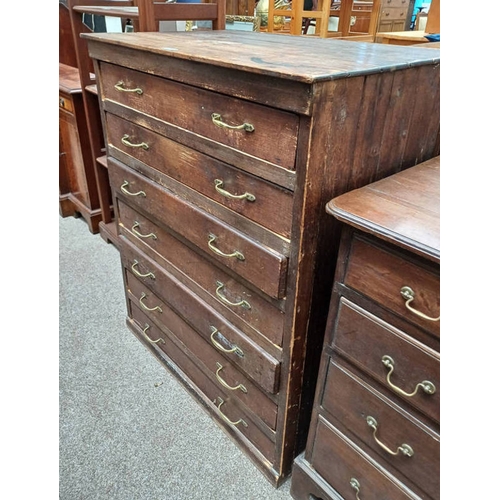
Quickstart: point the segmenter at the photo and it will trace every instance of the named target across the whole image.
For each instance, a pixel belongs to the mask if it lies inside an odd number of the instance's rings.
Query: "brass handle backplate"
[[[151,272],[149,272],[145,274],[140,273],[136,268],[136,266],[140,263],[136,260],[134,260],[133,265],[132,263],[131,269],[135,275],[139,277],[144,278],[151,277],[149,278],[155,279],[155,275]]]
[[[222,121],[222,117],[219,113],[214,113],[211,115],[212,121],[216,126],[223,128],[234,130],[243,130],[247,132],[253,132],[255,129],[253,125],[249,123],[244,123],[240,125],[234,126],[232,126]]]
[[[120,185],[120,190],[125,194],[131,196],[142,196],[146,197],[146,194],[143,190],[133,193],[127,190],[126,187],[129,186],[129,182],[125,180],[121,186]]]
[[[152,340],[146,333],[146,331],[150,328],[150,324],[149,326],[146,322],[145,327],[142,331],[143,334],[146,339],[152,344],[161,343],[165,344],[165,341],[160,336],[160,338],[156,340]]]
[[[219,179],[215,179],[214,182],[216,191],[225,197],[236,200],[241,200],[245,199],[248,201],[252,202],[256,199],[254,195],[250,193],[246,192],[240,195],[234,195],[223,189],[224,184],[223,180]]]
[[[241,424],[245,427],[248,427],[248,425],[244,420],[240,418],[240,419],[236,421],[232,421],[222,412],[221,407],[225,402],[221,397],[217,397],[220,402],[217,407],[217,409],[220,415],[225,422],[231,425],[236,426],[240,424]],[[216,404],[216,400],[215,399],[214,404]]]
[[[131,89],[125,88],[125,84],[123,81],[119,81],[118,83],[114,85],[114,87],[117,91],[124,92],[133,93],[137,93],[138,95],[142,95],[144,91],[140,88],[133,88]]]
[[[137,236],[144,239],[151,238],[154,240],[158,240],[156,234],[152,233],[147,234],[143,234],[138,231],[137,228],[140,227],[140,223],[138,221],[134,221],[134,225],[132,226],[131,231]]]
[[[208,246],[212,252],[216,254],[217,255],[227,258],[231,258],[235,257],[237,259],[241,261],[245,260],[245,258],[243,254],[237,250],[233,252],[228,254],[223,252],[216,247],[215,247],[214,243],[217,239],[216,235],[210,234],[208,236]]]
[[[233,387],[226,383],[222,378],[219,373],[223,368],[223,364],[222,366],[219,362],[216,362],[217,369],[215,374],[217,379],[222,386],[232,391],[240,389],[242,392],[246,393],[248,392],[245,386],[241,384],[241,383]]]
[[[129,147],[136,148],[141,148],[145,150],[149,150],[149,146],[148,144],[144,142],[138,143],[133,143],[129,141],[130,136],[126,134],[121,138],[122,145],[123,144]]]
[[[436,391],[436,387],[431,381],[425,380],[417,384],[413,392],[411,393],[406,392],[395,385],[390,381],[391,374],[392,374],[395,368],[395,361],[388,355],[384,355],[381,360],[383,365],[389,369],[386,378],[387,382],[392,389],[399,394],[407,397],[411,397],[415,396],[420,387],[426,394],[433,395]]]
[[[439,316],[434,318],[430,317],[410,306],[410,304],[415,298],[415,292],[408,286],[403,286],[400,291],[402,297],[406,300],[405,305],[406,308],[419,317],[426,320],[435,322],[440,320]]]
[[[356,494],[356,500],[360,500],[359,494],[360,490],[360,485],[359,481],[355,478],[351,478],[350,481],[350,486],[355,490]]]
[[[240,306],[246,309],[251,309],[251,307],[249,303],[245,300],[241,300],[237,302],[232,302],[227,299],[221,292],[221,289],[224,288],[224,284],[222,282],[218,281],[217,280],[216,285],[217,285],[216,292],[217,297],[225,304],[227,305],[237,307],[235,306]]]
[[[211,337],[211,341],[214,346],[219,350],[221,351],[229,354],[234,353],[240,357],[244,357],[244,354],[242,350],[237,346],[228,342],[228,344],[232,346],[231,348],[227,349],[222,346],[216,339],[215,341],[215,335],[218,334],[222,337],[222,335],[216,327],[212,326],[210,326],[211,331],[212,329]],[[226,341],[225,337],[223,337]]]
[[[369,427],[373,429],[373,436],[377,444],[388,453],[394,456],[398,455],[399,452],[408,457],[412,457],[414,455],[414,451],[410,445],[404,443],[399,446],[395,452],[389,448],[377,438],[376,433],[378,428],[378,424],[375,418],[371,416],[367,416],[366,421]]]

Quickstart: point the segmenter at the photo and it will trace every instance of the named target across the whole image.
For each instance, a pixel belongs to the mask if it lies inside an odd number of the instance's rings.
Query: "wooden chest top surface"
[[[439,52],[422,49],[389,45],[266,33],[222,31],[212,31],[163,33],[153,32],[123,33],[105,33],[83,34],[82,37],[92,41],[99,41],[176,58],[266,75],[296,80],[308,83],[399,69],[437,63],[440,59]]]
[[[440,261],[440,155],[413,167],[332,199],[327,205],[327,212],[343,222],[424,256],[436,262]]]

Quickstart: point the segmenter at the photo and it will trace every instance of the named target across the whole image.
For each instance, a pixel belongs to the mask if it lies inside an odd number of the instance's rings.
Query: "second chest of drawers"
[[[438,499],[440,492],[440,416],[439,291],[439,157],[333,200],[328,206],[331,213],[346,222],[336,275],[312,421],[305,453],[296,460],[292,481],[292,494],[295,500],[325,499]]]
[[[331,287],[330,262],[320,258],[338,245],[338,235],[322,207],[335,194],[407,167],[434,154],[440,120],[430,120],[420,107],[435,108],[439,83],[439,61],[423,49],[410,54],[398,48],[270,35],[264,33],[220,32],[181,33],[85,34],[95,65],[107,142],[110,181],[114,193],[130,328],[180,379],[201,404],[255,462],[275,486],[280,484],[290,471],[294,456],[305,444],[328,305],[321,291]],[[294,64],[282,63],[289,50],[298,55]],[[368,151],[377,158],[367,164],[364,153]],[[378,87],[378,105],[374,107],[373,94]],[[419,87],[418,104],[411,89]]]

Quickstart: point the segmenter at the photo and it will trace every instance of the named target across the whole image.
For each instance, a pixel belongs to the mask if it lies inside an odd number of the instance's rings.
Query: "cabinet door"
[[[73,114],[69,113],[65,109],[60,109],[59,114],[60,148],[60,155],[65,157],[65,171],[67,178],[60,179],[60,190],[63,189],[67,192],[70,192],[86,206],[90,204],[84,166],[83,157],[81,151],[80,140],[76,120]]]

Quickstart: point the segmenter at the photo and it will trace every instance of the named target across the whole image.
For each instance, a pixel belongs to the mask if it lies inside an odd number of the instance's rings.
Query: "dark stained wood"
[[[186,86],[164,79],[129,70],[124,78],[122,67],[102,63],[101,68],[101,98],[105,101],[109,100],[172,124],[228,146],[282,167],[293,170],[294,165],[298,119],[295,115],[245,102],[217,94],[208,94],[203,90]],[[243,130],[232,130],[215,125],[212,120],[212,113],[219,113],[221,121],[231,126],[240,126],[247,123],[253,126],[254,130],[250,132]],[[114,86],[121,81],[125,89],[140,89],[142,93],[118,91]],[[157,94],[165,97],[160,101],[156,99]],[[205,105],[207,101],[211,102],[210,108]],[[275,147],[279,141],[280,148]]]
[[[305,452],[295,460],[292,476],[291,495],[296,500],[351,498],[357,495],[350,478],[356,478],[360,484],[359,497],[363,498],[368,492],[375,498],[438,499],[440,491],[440,422],[439,287],[439,157],[333,198],[327,205],[325,213],[343,224],[341,245],[339,249],[312,415]],[[401,294],[401,286],[409,286],[416,292],[411,304]],[[414,456],[405,456],[398,448],[404,444],[411,446]],[[368,425],[368,416],[376,419],[376,430]],[[432,385],[432,391],[426,392],[419,384]],[[388,366],[384,361],[388,355],[392,360]]]
[[[283,298],[286,284],[287,257],[271,250],[248,238],[243,234],[234,230],[217,219],[191,205],[144,177],[138,175],[135,171],[118,164],[113,158],[108,160],[111,180],[115,186],[122,186],[127,181],[125,189],[132,193],[142,192],[148,194],[144,196],[129,197],[143,210],[152,214],[165,225],[203,250],[220,263],[243,277],[269,295],[278,299]],[[217,251],[227,255],[239,252],[243,257],[220,255]]]
[[[134,33],[129,37],[124,38],[122,34],[98,34],[82,35],[86,40],[93,41],[102,40],[109,44],[180,59],[237,69],[247,72],[289,79],[307,83],[337,79],[372,73],[375,68],[380,72],[438,63],[439,55],[421,48],[410,51],[403,47],[369,43],[350,43],[349,41],[312,38],[305,39],[291,35],[284,35],[276,38],[276,34],[226,31],[190,33]],[[290,57],[283,56],[290,53]]]
[[[249,440],[249,452],[255,454],[257,459],[270,460],[273,454],[274,442],[274,436],[270,437],[253,419],[253,413],[242,404],[232,394],[228,394],[222,386],[212,381],[200,368],[200,362],[195,354],[193,353],[173,335],[171,331],[148,322],[150,318],[145,314],[134,304],[129,302],[128,306],[131,312],[127,323],[135,335],[162,360],[187,388],[214,416],[222,425],[226,425],[226,418],[236,423],[243,419],[247,426],[240,423],[227,427],[227,432],[239,440]],[[144,331],[146,324],[151,326],[146,332],[152,340],[163,339],[164,343],[153,344],[145,338]],[[179,317],[173,315],[171,320],[176,320],[171,329],[180,330]]]
[[[438,156],[414,167],[338,197],[327,204],[327,211],[340,220],[393,243],[405,249],[411,250],[436,262],[440,260],[440,157]]]
[[[98,91],[108,139],[108,164],[120,236],[134,256],[143,252],[157,271],[165,270],[187,289],[186,303],[197,304],[192,314],[177,301],[175,292],[162,293],[152,281],[141,282],[178,315],[171,324],[157,323],[177,343],[185,322],[207,343],[212,308],[232,332],[279,362],[279,371],[255,359],[250,366],[234,360],[234,368],[261,386],[278,406],[273,430],[256,412],[240,407],[267,439],[272,430],[273,451],[270,456],[268,441],[246,440],[241,425],[224,422],[213,403],[206,403],[206,383],[189,365],[189,374],[181,378],[276,487],[283,482],[291,470],[294,457],[305,447],[341,234],[341,223],[325,211],[327,202],[353,188],[357,188],[433,157],[440,120],[424,120],[414,105],[416,88],[430,108],[440,101],[434,83],[439,71],[439,54],[433,51],[279,35],[221,31],[167,34],[141,33],[85,36],[95,64]],[[276,212],[266,224],[223,205],[224,201],[211,197],[199,183],[208,178],[194,179],[193,165],[203,164],[203,154],[211,158],[206,171],[223,164],[245,176],[253,176],[272,190],[286,190],[290,199],[284,205],[276,195]],[[148,151],[128,152],[121,142],[123,119],[133,124],[134,133],[144,129],[153,150],[158,139],[172,159],[163,160],[160,153],[148,160]],[[243,245],[256,257],[243,266],[214,254],[207,246],[206,232],[211,227],[223,229],[219,248],[227,253]],[[239,130],[221,128],[205,119],[220,106],[240,114],[229,125],[256,120],[253,150],[246,146],[253,138]],[[135,87],[149,86],[153,94],[117,93],[114,87],[120,80]],[[278,235],[269,226],[283,211],[283,219],[291,223],[286,235]],[[129,196],[121,190],[125,179],[131,192],[143,190],[147,195]],[[137,334],[135,311],[130,305],[128,322]],[[134,235],[133,226],[146,234],[153,231],[159,240]],[[131,269],[130,253],[126,253],[124,277]],[[151,348],[170,356],[168,344]],[[148,319],[158,321],[152,312],[142,311]],[[257,124],[269,133],[258,136]],[[413,325],[425,337],[428,333]],[[233,412],[231,405],[220,407]],[[227,413],[235,421],[238,414]]]
[[[59,157],[60,161],[59,170],[59,193],[60,213],[62,217],[82,215],[92,233],[97,233],[99,224],[102,219],[95,176],[92,166],[92,158],[78,70],[74,67],[59,63]]]
[[[59,63],[76,68],[77,68],[77,58],[72,35],[71,28],[70,14],[67,6],[59,1]]]
[[[288,238],[290,238],[292,193],[277,188],[272,184],[262,181],[259,177],[248,175],[228,165],[164,137],[111,114],[106,115],[108,131],[108,147],[111,154],[120,160],[125,161],[125,155],[129,155],[181,182],[230,209],[268,228],[272,231]],[[130,137],[129,141],[139,143],[145,142],[149,146],[147,150],[124,145],[121,140],[126,135]],[[247,193],[256,199],[237,199],[230,196],[240,196]],[[216,180],[223,182],[221,187],[217,188]],[[220,193],[221,189],[229,193],[225,195]]]

